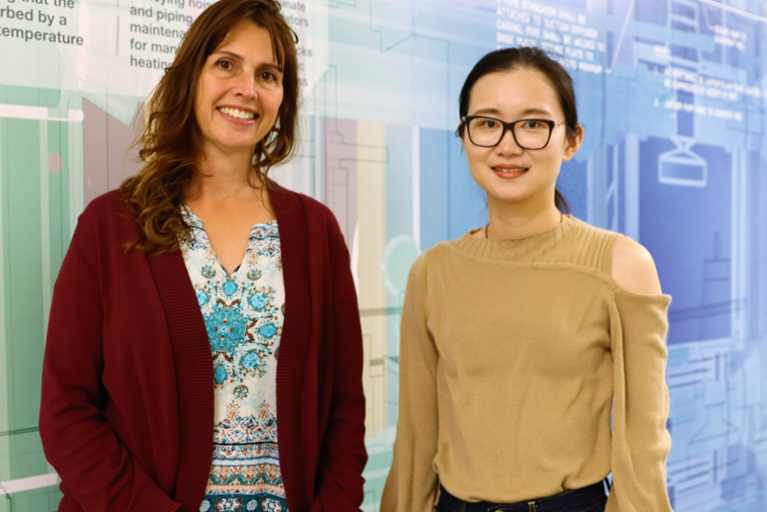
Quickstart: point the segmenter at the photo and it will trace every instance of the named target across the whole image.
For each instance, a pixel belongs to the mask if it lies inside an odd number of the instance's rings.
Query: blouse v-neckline
[[[240,262],[231,273],[226,268],[213,247],[209,239],[202,220],[196,215],[186,203],[182,201],[180,208],[189,226],[192,230],[199,231],[195,235],[200,241],[206,244],[213,258],[225,274],[227,279],[233,278],[243,266],[248,256],[252,252],[254,237],[254,233],[258,228],[263,227],[268,230],[273,227],[277,228],[278,224],[276,219],[269,221],[254,224],[249,231],[246,250]]]

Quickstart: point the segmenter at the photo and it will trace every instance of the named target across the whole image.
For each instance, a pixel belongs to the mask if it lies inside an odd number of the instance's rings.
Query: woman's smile
[[[227,106],[218,106],[216,109],[224,119],[236,125],[245,126],[250,126],[254,125],[256,120],[260,117],[260,114],[253,109],[243,107]]]
[[[501,164],[501,165],[490,167],[497,176],[505,180],[510,180],[519,178],[529,171],[528,167],[517,166],[515,165]]]

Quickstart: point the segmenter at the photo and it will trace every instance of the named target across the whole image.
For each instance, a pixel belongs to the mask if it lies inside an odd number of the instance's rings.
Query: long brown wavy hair
[[[144,165],[138,174],[125,180],[120,187],[122,196],[140,228],[140,238],[128,245],[128,250],[134,247],[145,252],[163,253],[179,248],[179,234],[182,239],[190,235],[190,229],[184,221],[180,208],[183,193],[192,178],[197,162],[203,158],[201,134],[194,115],[195,94],[200,73],[206,61],[233,28],[241,21],[249,21],[269,32],[276,60],[283,73],[283,97],[275,127],[256,146],[254,154],[254,174],[264,188],[274,187],[266,175],[273,166],[289,157],[294,150],[298,120],[299,85],[298,66],[295,46],[297,37],[280,12],[280,4],[275,0],[220,0],[209,7],[195,20],[182,40],[172,66],[167,69],[146,105],[146,122],[134,145],[140,147],[139,156]]]

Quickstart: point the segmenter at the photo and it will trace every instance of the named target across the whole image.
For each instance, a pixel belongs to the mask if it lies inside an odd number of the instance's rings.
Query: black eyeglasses
[[[518,146],[524,149],[534,150],[541,149],[547,146],[554,128],[564,123],[564,121],[555,121],[543,119],[522,119],[508,123],[496,118],[483,116],[463,116],[462,121],[466,128],[469,139],[474,145],[482,147],[493,147],[499,144],[503,138],[507,130],[511,131]]]

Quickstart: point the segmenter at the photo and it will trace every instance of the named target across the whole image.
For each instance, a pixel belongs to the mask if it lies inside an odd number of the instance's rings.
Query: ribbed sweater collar
[[[582,229],[584,224],[570,215],[564,217],[562,222],[554,227],[542,232],[520,238],[506,239],[494,239],[478,238],[473,235],[479,230],[472,230],[461,237],[448,243],[453,249],[468,254],[485,258],[509,261],[527,261],[541,257],[558,248],[562,248],[563,242],[576,232]]]

